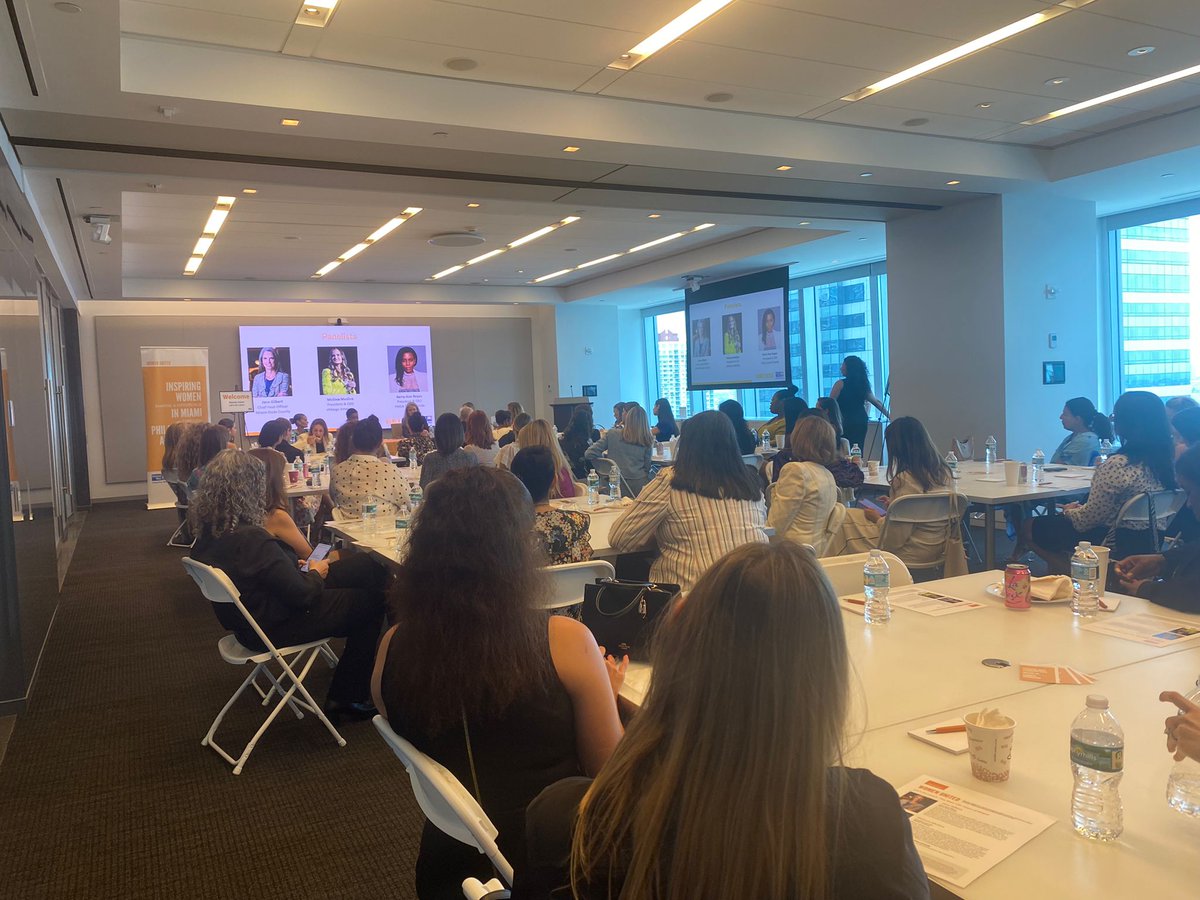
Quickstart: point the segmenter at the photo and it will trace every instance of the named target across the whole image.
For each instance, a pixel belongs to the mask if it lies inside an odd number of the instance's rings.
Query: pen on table
[[[965,732],[966,728],[965,724],[961,725],[957,725],[943,726],[926,730],[925,734],[944,734]]]
[[[865,600],[849,597],[843,599],[847,602],[854,605],[865,605]]]

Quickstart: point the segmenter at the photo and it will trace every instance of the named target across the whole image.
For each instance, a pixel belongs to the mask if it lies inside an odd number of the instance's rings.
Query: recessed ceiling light
[[[946,182],[946,185],[951,186],[959,185],[962,182],[959,180],[951,180]]]
[[[301,123],[299,119],[291,118],[282,118],[280,121],[280,125],[286,127],[298,127]]]
[[[903,121],[902,124],[905,127],[919,127],[928,124],[930,120],[927,118],[919,117],[917,118],[913,118]]]
[[[859,174],[859,178],[866,178],[873,177],[874,173],[870,172],[863,172]]]
[[[798,222],[798,225],[803,226],[811,225],[811,221],[806,220]]]
[[[1025,126],[1038,124],[1085,109],[1100,105],[1186,78],[1200,74],[1200,65],[1196,65],[1145,81],[1053,111],[1048,114],[1020,123]]]
[[[776,167],[776,171],[790,171],[793,167],[789,165],[781,165]]]
[[[653,54],[676,40],[730,4],[734,0],[700,0],[696,3],[609,64],[609,68],[628,70],[632,69]]]
[[[78,4],[67,2],[57,2],[53,4],[55,9],[61,12],[72,14],[81,13],[82,9]]]
[[[518,274],[524,274],[525,270],[521,269],[517,269],[516,272]]]
[[[851,102],[860,100],[949,64],[1067,13],[1089,4],[1095,0],[1062,0],[1043,11],[1035,13],[936,56],[841,98],[845,101]]]
[[[473,258],[461,265],[450,268],[431,276],[436,280],[459,271],[464,268],[487,260],[536,240],[561,228],[580,220],[579,216],[568,216],[559,221],[518,238],[502,247],[493,250]]]
[[[452,58],[444,61],[444,66],[448,69],[455,71],[470,71],[479,66],[476,60],[468,58]]]
[[[477,202],[470,202],[466,204],[467,208],[478,208],[482,205]]]
[[[570,145],[562,148],[562,152],[571,153],[579,152],[581,148],[573,145]]]
[[[295,20],[295,24],[320,28],[324,28],[328,23],[338,0],[308,0],[303,3]]]
[[[1131,57],[1137,57],[1147,55],[1153,53],[1157,48],[1153,46],[1141,46],[1128,50],[1127,55]]]
[[[991,109],[994,103],[990,101],[987,101],[976,104],[976,108],[981,109]]]
[[[1069,77],[1057,76],[1046,80],[1044,83],[1047,86],[1061,86],[1069,81]]]
[[[243,188],[241,193],[248,195],[252,195],[257,193],[257,189],[251,188]]]
[[[723,92],[715,92],[706,95],[704,99],[708,102],[713,103],[723,103],[728,102],[734,98],[733,93]]]
[[[202,233],[186,263],[183,272],[184,276],[192,276],[196,274],[230,212],[237,198],[230,196],[218,196],[202,230]]]
[[[364,251],[385,237],[401,225],[422,211],[420,207],[408,207],[400,214],[382,225],[365,238],[362,242],[355,244],[336,259],[328,263],[309,278],[320,278],[350,259]]]
[[[646,216],[651,219],[656,219],[661,217],[661,214],[655,213],[653,213]]]

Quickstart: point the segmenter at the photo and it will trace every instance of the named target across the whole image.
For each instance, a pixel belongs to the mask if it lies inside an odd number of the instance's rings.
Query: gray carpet
[[[99,505],[89,515],[74,558],[29,710],[18,719],[0,770],[0,894],[6,898],[317,897],[413,897],[412,874],[423,816],[413,801],[406,774],[368,722],[344,725],[347,747],[339,748],[316,720],[282,714],[257,747],[240,777],[200,740],[217,711],[247,672],[221,662],[214,644],[223,631],[178,562],[184,552],[163,546],[174,527],[174,511],[147,512],[140,503]],[[244,697],[222,726],[227,746],[240,747],[258,724],[259,708]],[[329,670],[318,665],[310,686],[323,699]]]

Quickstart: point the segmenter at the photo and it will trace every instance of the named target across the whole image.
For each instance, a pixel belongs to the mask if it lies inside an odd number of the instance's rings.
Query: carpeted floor
[[[141,504],[98,505],[89,515],[74,558],[29,710],[18,719],[0,770],[0,895],[6,898],[82,898],[413,897],[412,873],[422,820],[402,768],[368,722],[342,726],[348,745],[340,750],[318,722],[283,713],[262,740],[239,777],[200,740],[217,711],[247,672],[222,663],[214,644],[223,631],[178,562],[184,552],[163,546],[174,527],[174,511],[147,512]],[[258,723],[259,708],[243,697],[222,728],[229,746],[239,746]],[[319,666],[309,685],[323,699],[329,671]]]

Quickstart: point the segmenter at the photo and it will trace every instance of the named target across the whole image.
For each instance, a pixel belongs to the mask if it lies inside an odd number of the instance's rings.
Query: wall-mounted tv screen
[[[706,285],[686,296],[686,325],[688,337],[688,389],[694,391],[714,389],[754,389],[786,386],[791,379],[788,337],[788,268],[782,267]]]

